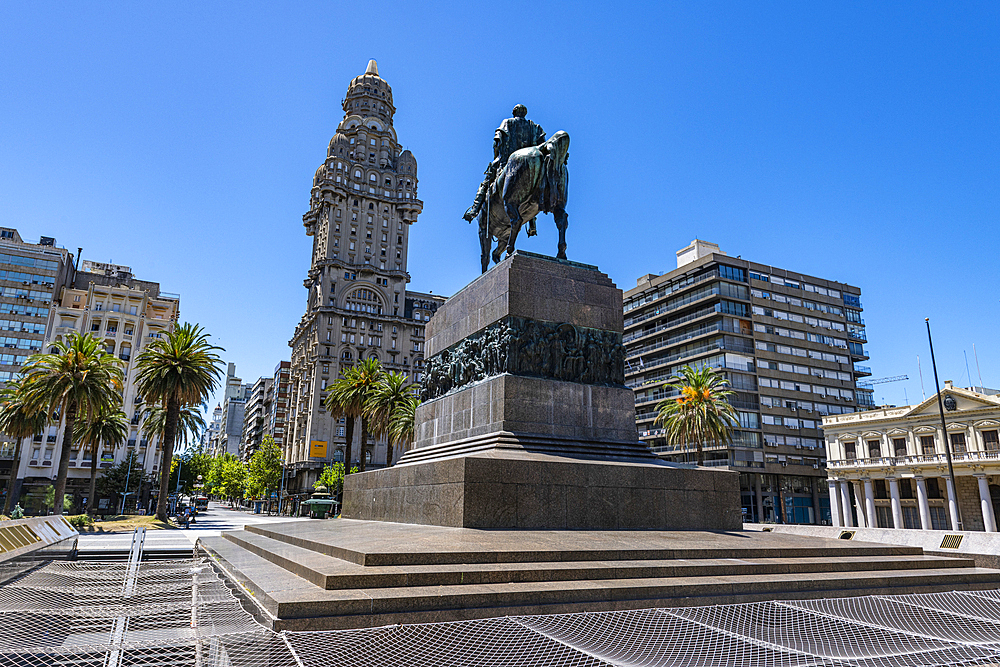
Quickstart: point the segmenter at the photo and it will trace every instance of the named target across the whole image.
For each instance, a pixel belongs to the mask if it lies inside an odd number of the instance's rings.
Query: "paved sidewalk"
[[[199,515],[196,522],[187,529],[179,530],[147,530],[144,549],[167,550],[191,550],[198,538],[217,537],[224,531],[240,529],[249,524],[275,523],[305,521],[309,519],[251,513],[241,509],[231,509],[227,506],[215,502],[209,504],[209,510]],[[87,552],[129,550],[134,535],[129,532],[112,534],[86,533],[80,535],[77,549]]]

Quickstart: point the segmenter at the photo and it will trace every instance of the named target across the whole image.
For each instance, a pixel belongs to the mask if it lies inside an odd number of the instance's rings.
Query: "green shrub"
[[[79,529],[84,528],[93,524],[93,521],[88,514],[82,514],[69,516],[66,518],[73,527]]]

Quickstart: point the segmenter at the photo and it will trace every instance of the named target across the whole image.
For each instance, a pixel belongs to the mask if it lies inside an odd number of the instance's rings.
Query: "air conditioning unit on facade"
[[[819,469],[820,466],[817,464],[813,464],[813,469]]]

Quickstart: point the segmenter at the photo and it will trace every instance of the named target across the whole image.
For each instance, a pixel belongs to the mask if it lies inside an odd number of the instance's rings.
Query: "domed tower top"
[[[395,111],[392,101],[392,91],[390,85],[379,76],[376,60],[371,59],[365,73],[353,79],[350,84],[346,95],[343,101],[343,108],[346,115],[356,114],[364,116],[378,116],[391,123],[392,117]]]

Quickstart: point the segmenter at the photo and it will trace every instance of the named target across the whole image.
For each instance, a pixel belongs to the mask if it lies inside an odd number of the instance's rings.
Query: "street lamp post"
[[[961,531],[964,527],[964,523],[962,519],[961,508],[958,498],[958,490],[954,473],[951,448],[947,430],[943,401],[940,388],[929,322],[929,318],[925,318],[932,361],[932,366],[933,370],[938,403],[947,462],[948,466],[948,472],[955,503],[958,521],[958,525],[955,529]]]

